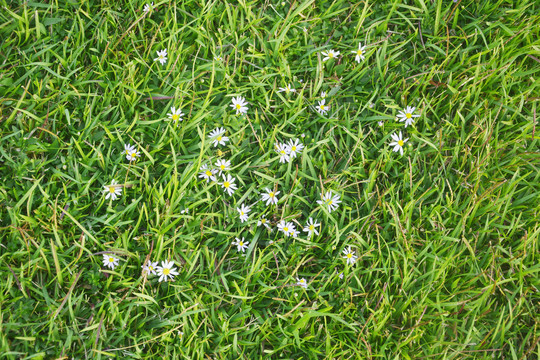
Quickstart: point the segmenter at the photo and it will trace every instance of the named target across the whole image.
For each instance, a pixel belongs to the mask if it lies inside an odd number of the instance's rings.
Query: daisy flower
[[[201,173],[199,174],[199,178],[207,179],[206,180],[207,182],[211,181],[209,180],[216,181],[215,173],[218,171],[215,169],[209,169],[207,165],[205,164],[200,167]]]
[[[174,262],[172,261],[166,261],[166,260],[161,262],[161,266],[157,266],[156,271],[158,276],[160,276],[159,278],[159,282],[171,280],[174,280],[174,276],[179,275],[178,271],[177,273],[177,268],[174,268]]]
[[[238,247],[237,248],[238,252],[242,252],[243,253],[248,248],[249,242],[250,241],[244,241],[244,237],[241,238],[243,239],[235,238],[235,241],[231,244]]]
[[[154,2],[149,3],[151,4],[145,4],[144,8],[143,6],[143,11],[147,13],[148,12],[154,9]]]
[[[219,61],[223,61],[223,58],[220,56],[216,56],[215,55],[214,60]]]
[[[140,157],[140,152],[137,151],[135,147],[136,146],[132,146],[129,144],[125,144],[124,146],[126,155],[126,159],[129,161],[133,161]]]
[[[407,139],[403,139],[402,137],[402,133],[400,130],[399,135],[399,136],[396,134],[391,134],[391,136],[394,141],[389,144],[390,146],[394,146],[393,150],[394,152],[398,152],[398,150],[402,156],[403,154],[403,148],[404,144],[408,141],[408,137]]]
[[[235,178],[230,176],[231,175],[227,175],[227,177],[224,175],[222,175],[223,181],[222,183],[219,183],[222,187],[224,190],[226,192],[231,196],[237,188],[237,187],[234,183],[236,179]]]
[[[379,121],[378,124],[379,127],[382,127],[384,125],[384,121]]]
[[[364,55],[363,55],[365,51],[366,46],[362,46],[360,42],[357,50],[353,50],[352,52],[356,54],[355,61],[358,61],[356,62],[360,63],[360,61],[365,59]]]
[[[304,232],[308,232],[308,237],[311,237],[313,234],[314,233],[317,235],[319,235],[319,233],[316,228],[316,227],[320,226],[320,223],[314,222],[312,218],[310,217],[306,225],[303,230]]]
[[[220,159],[216,162],[215,166],[216,166],[218,171],[220,176],[222,173],[222,172],[230,170],[230,168],[231,162],[228,160],[224,160]]]
[[[280,86],[278,92],[285,92],[287,95],[292,92],[293,94],[296,90],[293,88],[291,88],[290,84],[287,84],[285,88],[281,88]]]
[[[331,212],[330,213],[338,208],[339,204],[340,202],[341,204],[340,195],[336,194],[332,196],[332,192],[328,191],[323,196],[321,193],[322,200],[317,200],[317,203],[323,206],[327,206],[328,212]]]
[[[290,160],[289,154],[290,154],[290,146],[284,143],[276,143],[276,149],[275,151],[280,155],[279,162],[282,163],[289,162]]]
[[[406,127],[413,124],[415,120],[413,119],[420,116],[420,115],[412,113],[415,111],[415,107],[413,107],[407,106],[404,110],[400,111],[397,116],[396,121],[405,122],[405,127]]]
[[[305,279],[306,278],[299,279],[297,276],[297,281],[296,285],[299,286],[304,287],[302,288],[307,289],[307,283]]]
[[[327,51],[323,51],[322,54],[324,56],[323,61],[324,62],[330,59],[336,58],[336,57],[340,55],[340,53],[339,51],[329,50]]]
[[[294,229],[291,234],[292,237],[294,238],[298,238],[299,234],[300,236],[300,231],[299,231],[295,229]]]
[[[288,237],[295,233],[296,230],[294,224],[291,222],[286,222],[283,220],[281,220],[278,224],[277,226],[279,231],[282,231],[286,237]]]
[[[179,121],[183,121],[183,120],[182,116],[184,115],[180,109],[176,109],[175,107],[171,107],[171,113],[168,113],[167,116],[169,116],[169,120],[170,119],[177,125],[179,125]]]
[[[357,258],[358,257],[354,255],[355,253],[351,248],[349,245],[348,249],[344,249],[343,252],[344,256],[343,258],[347,260],[347,264],[350,265],[354,264],[356,262]]]
[[[324,97],[321,101],[318,101],[318,105],[316,108],[316,109],[320,114],[325,115],[329,110],[330,106],[325,104],[326,99],[325,101]]]
[[[114,269],[119,263],[119,259],[111,255],[107,254],[103,254],[103,264],[105,267],[109,267],[110,269]]]
[[[288,144],[290,150],[290,154],[289,155],[291,159],[296,157],[298,153],[299,153],[303,150],[304,146],[299,140],[300,139],[295,139],[294,141],[291,139]]]
[[[257,226],[261,226],[261,225],[265,226],[268,230],[272,231],[272,230],[269,225],[268,222],[268,221],[265,217],[261,217],[263,218],[260,218],[257,224]]]
[[[148,261],[147,265],[142,265],[142,270],[143,274],[152,275],[156,275],[156,271],[158,267],[158,262],[156,262]]]
[[[155,61],[159,61],[163,66],[167,61],[167,49],[163,49],[165,50],[157,51],[157,53],[158,57],[153,60]]]
[[[215,148],[218,144],[224,146],[225,146],[227,141],[229,141],[229,139],[226,135],[225,137],[224,134],[226,130],[223,128],[218,127],[209,133],[208,137],[210,138],[213,143],[213,144]]]
[[[104,188],[105,188],[104,192],[106,199],[109,199],[109,196],[112,200],[116,200],[122,193],[122,187],[117,185],[118,184],[114,179],[111,184],[112,185],[105,185]]]
[[[281,191],[276,191],[270,190],[267,188],[265,188],[266,193],[263,193],[262,196],[262,201],[266,201],[266,205],[268,206],[271,204],[277,204],[278,200],[277,196],[280,192]]]
[[[249,206],[246,206],[242,204],[237,210],[238,211],[240,215],[240,219],[242,223],[248,220],[249,215],[248,215],[251,210]]]
[[[245,100],[245,98],[238,96],[240,97],[234,98],[233,96],[232,100],[232,104],[230,106],[234,109],[236,110],[236,114],[244,114],[246,113],[248,109],[246,105],[248,105],[248,104]]]
[[[321,91],[321,98],[324,99],[325,99],[327,94],[325,94],[327,93],[323,91],[322,93]]]

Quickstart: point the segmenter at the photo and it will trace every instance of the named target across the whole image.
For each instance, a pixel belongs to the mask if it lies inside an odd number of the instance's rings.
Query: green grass
[[[144,17],[142,1],[20,1],[0,0],[0,356],[7,359],[127,358],[430,359],[534,359],[540,357],[539,233],[540,187],[540,106],[540,5],[535,1],[323,1],[250,2],[156,1],[157,9]],[[198,178],[199,166],[220,157],[206,136],[216,126],[224,126],[230,139],[221,156],[230,161],[240,189],[231,197]],[[263,213],[274,225],[281,219],[296,221],[300,231],[310,216],[323,223],[319,237],[292,239],[255,225]],[[141,267],[149,255],[153,261],[172,259],[180,269],[174,282],[159,283],[156,277],[141,278]],[[299,137],[307,147],[297,159],[280,165],[273,144]],[[342,195],[339,210],[329,213],[316,205],[324,188]],[[421,115],[410,128],[395,121],[396,113],[409,104]],[[263,188],[276,185],[281,192],[277,208],[257,201]],[[242,95],[250,102],[247,117],[236,116],[229,106],[232,96]],[[401,130],[409,139],[403,156],[390,150],[390,135]],[[105,200],[102,189],[114,179],[125,186],[118,201]],[[138,145],[142,158],[130,165],[121,152],[125,142]],[[121,264],[112,271],[102,267],[102,252],[116,252]],[[331,108],[327,117],[316,114],[314,106],[324,90]],[[249,222],[241,224],[235,208],[243,203],[253,205]],[[166,119],[172,105],[186,114],[179,128]],[[239,235],[251,242],[244,257],[230,243]],[[350,245],[359,257],[354,266],[347,266],[341,252]],[[321,50],[340,50],[340,60],[322,63]],[[358,64],[353,57],[359,41],[367,45],[366,60]],[[165,67],[152,60],[165,47],[170,57]],[[289,82],[297,94],[276,93]],[[296,277],[308,280],[308,290],[295,286]]]

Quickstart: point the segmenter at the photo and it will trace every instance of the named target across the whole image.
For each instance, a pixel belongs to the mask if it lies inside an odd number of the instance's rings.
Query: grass
[[[324,358],[393,359],[531,359],[540,357],[539,254],[540,165],[539,142],[540,5],[534,1],[317,1],[255,2],[156,1],[157,8],[145,17],[142,1],[42,2],[0,0],[0,239],[0,354],[7,359],[95,358],[258,358],[301,359]],[[201,165],[220,157],[206,135],[220,125],[231,139],[220,156],[230,161],[240,189],[231,197],[197,177]],[[281,219],[295,221],[300,231],[310,216],[322,223],[319,237],[291,239],[255,225],[263,213],[274,225]],[[173,282],[158,282],[156,277],[141,278],[141,267],[147,259],[175,261],[180,273]],[[300,157],[280,165],[273,144],[298,137],[306,146]],[[325,190],[332,190],[344,200],[331,214],[314,203]],[[396,113],[409,104],[422,116],[409,128],[395,121]],[[276,185],[281,192],[277,208],[257,201],[263,188]],[[403,156],[390,150],[390,135],[401,130],[409,139]],[[245,96],[250,106],[246,117],[236,116],[229,106],[232,96]],[[102,189],[114,179],[124,186],[118,201],[105,200]],[[124,143],[137,144],[142,158],[130,164],[122,154]],[[102,252],[114,252],[121,264],[112,271],[102,267]],[[180,107],[186,115],[178,128],[166,118],[171,106]],[[331,112],[322,117],[313,106],[325,90]],[[236,206],[253,203],[249,223],[239,223]],[[239,235],[251,242],[244,257],[230,243]],[[368,45],[365,60],[357,64],[352,53],[360,43]],[[341,252],[350,245],[359,259],[348,267]],[[341,58],[322,63],[321,50],[340,50]],[[164,67],[153,60],[160,49],[167,48],[170,57]],[[289,96],[276,91],[290,82],[298,92]],[[297,277],[308,280],[307,291],[295,285]]]

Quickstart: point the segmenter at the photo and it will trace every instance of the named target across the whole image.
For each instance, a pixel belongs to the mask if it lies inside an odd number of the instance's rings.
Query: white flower
[[[216,165],[218,172],[219,170],[219,175],[222,175],[222,172],[230,170],[231,161],[227,160],[220,159],[216,162],[215,167]]]
[[[407,139],[403,139],[401,130],[399,133],[399,137],[397,134],[391,134],[391,136],[394,141],[389,144],[390,146],[394,146],[393,150],[394,152],[398,152],[398,150],[402,156],[403,154],[403,148],[404,144],[408,141],[408,137]]]
[[[327,60],[335,58],[340,55],[340,53],[339,51],[329,50],[325,52],[324,50],[322,53],[322,55],[326,57],[323,58],[323,62],[327,61]]]
[[[106,195],[106,199],[109,199],[109,196],[112,200],[116,200],[122,193],[122,187],[117,185],[118,184],[114,179],[111,184],[112,185],[105,185],[104,188],[105,188],[104,192]]]
[[[231,244],[237,246],[237,248],[238,252],[242,252],[243,253],[248,248],[249,242],[250,241],[244,241],[244,237],[241,238],[243,239],[235,238],[235,241]]]
[[[172,261],[166,261],[166,260],[161,262],[161,266],[156,267],[157,273],[157,275],[161,277],[159,277],[159,282],[166,281],[170,280],[174,280],[174,276],[179,275],[178,271],[177,273],[177,268],[174,268],[174,262]]]
[[[111,255],[105,254],[103,254],[103,264],[105,267],[109,267],[110,269],[114,269],[119,263],[119,259]]]
[[[296,230],[294,224],[291,222],[286,222],[283,220],[281,220],[278,224],[277,226],[279,231],[282,231],[286,237],[288,237],[294,234],[295,234]]]
[[[280,192],[281,191],[276,191],[270,190],[267,188],[265,188],[266,193],[263,193],[262,196],[262,201],[266,201],[266,205],[268,206],[271,204],[277,204],[278,200],[277,196]]]
[[[222,175],[223,181],[222,183],[218,183],[221,185],[225,192],[226,192],[231,196],[237,188],[237,187],[234,183],[236,179],[228,174],[227,177],[224,175]]]
[[[319,113],[324,115],[325,114],[329,111],[330,106],[325,104],[325,99],[320,100],[322,101],[318,101],[318,105],[316,108],[316,109]]]
[[[227,141],[229,141],[229,137],[222,135],[224,134],[226,130],[222,127],[218,127],[211,131],[208,136],[213,142],[214,147],[215,147],[219,144],[220,145],[225,146]]]
[[[126,158],[128,161],[132,161],[138,159],[136,158],[140,157],[140,152],[137,151],[135,147],[136,146],[132,146],[129,144],[125,144],[124,146],[125,150]]]
[[[177,125],[179,125],[179,122],[184,120],[183,119],[182,116],[184,116],[183,112],[179,109],[175,109],[175,107],[171,107],[171,113],[169,113],[166,115],[170,117],[168,118],[174,121],[173,122]]]
[[[216,181],[215,173],[218,171],[215,169],[209,169],[207,165],[205,164],[200,167],[201,173],[199,174],[199,178],[202,178],[205,179],[208,183],[210,180],[215,181]]]
[[[302,288],[307,289],[307,283],[305,279],[306,278],[299,279],[297,276],[297,281],[296,285],[299,286],[304,287]]]
[[[358,50],[353,50],[352,52],[356,54],[355,61],[358,61],[356,62],[360,63],[360,61],[365,59],[364,55],[365,47],[367,46],[362,46],[361,43],[359,43]]]
[[[269,226],[268,221],[265,217],[263,217],[258,221],[257,226],[261,226],[261,225],[265,226],[268,230],[272,231],[271,227]]]
[[[296,90],[292,88],[291,88],[290,84],[287,84],[285,88],[281,88],[280,86],[278,92],[286,92],[287,95],[292,92],[294,93]]]
[[[238,211],[240,215],[240,219],[242,223],[248,220],[249,215],[248,215],[251,210],[249,206],[246,206],[242,204],[237,210]]]
[[[343,279],[344,275],[343,276],[343,272],[342,272],[338,274],[338,277],[341,279]]]
[[[299,153],[303,150],[304,146],[299,140],[300,139],[295,139],[294,141],[291,139],[288,144],[290,150],[290,154],[289,155],[291,159],[296,157],[298,153]]]
[[[311,237],[313,234],[314,233],[317,235],[319,235],[319,233],[316,228],[316,227],[320,226],[320,223],[314,222],[312,218],[310,217],[306,225],[303,230],[304,232],[308,232],[308,237]]]
[[[414,118],[421,116],[417,114],[413,114],[414,110],[415,112],[415,107],[413,107],[407,106],[404,110],[399,112],[397,116],[396,121],[405,122],[405,127],[406,127],[413,124],[414,122]]]
[[[298,238],[299,234],[300,236],[300,231],[299,231],[295,229],[294,229],[291,234],[292,237],[294,238]]]
[[[339,204],[340,202],[341,204],[340,196],[336,193],[333,197],[331,191],[327,191],[325,195],[321,194],[322,200],[317,200],[317,203],[323,206],[327,206],[328,212],[331,212],[330,213],[338,208]]]
[[[384,125],[384,121],[379,121],[378,124],[379,127],[382,127]]]
[[[246,113],[248,109],[246,105],[248,104],[245,100],[245,98],[238,96],[240,97],[234,98],[232,98],[232,103],[230,106],[234,109],[236,110],[236,114],[242,114]]]
[[[158,267],[158,262],[153,262],[149,260],[147,264],[148,265],[142,265],[142,272],[144,276],[144,274],[151,275],[156,275],[156,271]]]
[[[348,249],[344,249],[343,252],[344,256],[343,258],[347,260],[347,264],[350,265],[354,264],[356,262],[357,258],[354,254],[354,252],[349,245]]]
[[[215,55],[214,60],[219,61],[223,61],[223,58],[220,56],[216,56]]]
[[[146,12],[148,12],[154,9],[154,2],[149,3],[151,4],[145,4],[144,8],[143,6],[143,11]]]
[[[157,53],[158,57],[153,60],[155,61],[159,61],[163,66],[167,61],[167,49],[165,49],[161,51],[157,51]]]
[[[289,153],[290,155],[290,148],[287,144],[283,143],[276,143],[276,147],[275,151],[280,155],[279,162],[282,163],[289,162],[290,160]]]
[[[327,93],[323,91],[322,93],[321,91],[321,98],[324,99],[325,99],[327,94],[325,94]]]

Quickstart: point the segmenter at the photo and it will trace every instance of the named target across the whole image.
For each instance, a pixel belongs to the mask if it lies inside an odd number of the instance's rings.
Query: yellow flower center
[[[289,231],[288,227],[285,227],[283,228],[284,232],[288,232]]]
[[[220,165],[221,170],[224,170],[225,169],[225,165],[221,164],[223,165]]]
[[[261,223],[264,224],[266,223],[266,219],[261,219]]]
[[[286,154],[284,150],[282,150],[279,152],[283,155]]]
[[[209,177],[213,175],[211,171],[207,170],[209,171],[206,171],[206,175]]]
[[[240,104],[236,104],[236,109],[240,109],[241,107],[241,105]]]
[[[320,104],[320,109],[323,110],[325,110],[325,106],[323,103],[321,106]]]
[[[166,268],[164,268],[162,272],[164,275],[169,275],[170,273],[170,269]]]
[[[150,271],[153,271],[154,269],[152,265],[149,265],[148,268]]]
[[[241,240],[238,244],[241,248],[244,244]]]
[[[179,115],[175,114],[173,114],[172,117],[173,120],[176,121],[179,119]]]
[[[131,155],[131,157],[135,158],[137,154],[135,153],[137,152],[132,152]]]
[[[222,136],[218,136],[217,139],[217,141],[221,141],[222,140]]]
[[[109,258],[109,262],[112,263],[114,262],[114,258],[110,257]]]
[[[125,151],[127,155],[129,155],[129,151],[127,148]]]
[[[217,153],[218,155],[219,156],[221,157],[223,154],[224,153],[220,150],[219,149]]]
[[[359,49],[357,52],[358,57],[359,56],[362,56],[363,53],[362,50]]]
[[[328,55],[329,58],[333,58],[334,56],[333,52],[329,52]]]
[[[349,253],[345,256],[347,256],[347,258],[352,258],[352,253]]]
[[[273,192],[271,192],[267,195],[272,198],[275,196]]]
[[[405,114],[407,119],[409,119],[413,116],[412,115],[411,113],[407,113]]]
[[[292,146],[291,150],[294,151],[296,151],[297,147],[296,149],[296,146]]]
[[[240,213],[243,217],[244,213],[242,210]]]
[[[403,140],[399,140],[398,143],[398,144],[401,148],[404,144]]]
[[[115,189],[117,189],[113,186],[109,186],[109,192],[111,193],[115,193]]]
[[[334,201],[330,199],[328,202],[328,203],[330,206],[333,202]]]
[[[313,231],[314,229],[314,225],[310,225],[309,228],[309,230]]]
[[[225,181],[223,184],[223,185],[225,188],[229,188],[230,184],[229,182]]]

